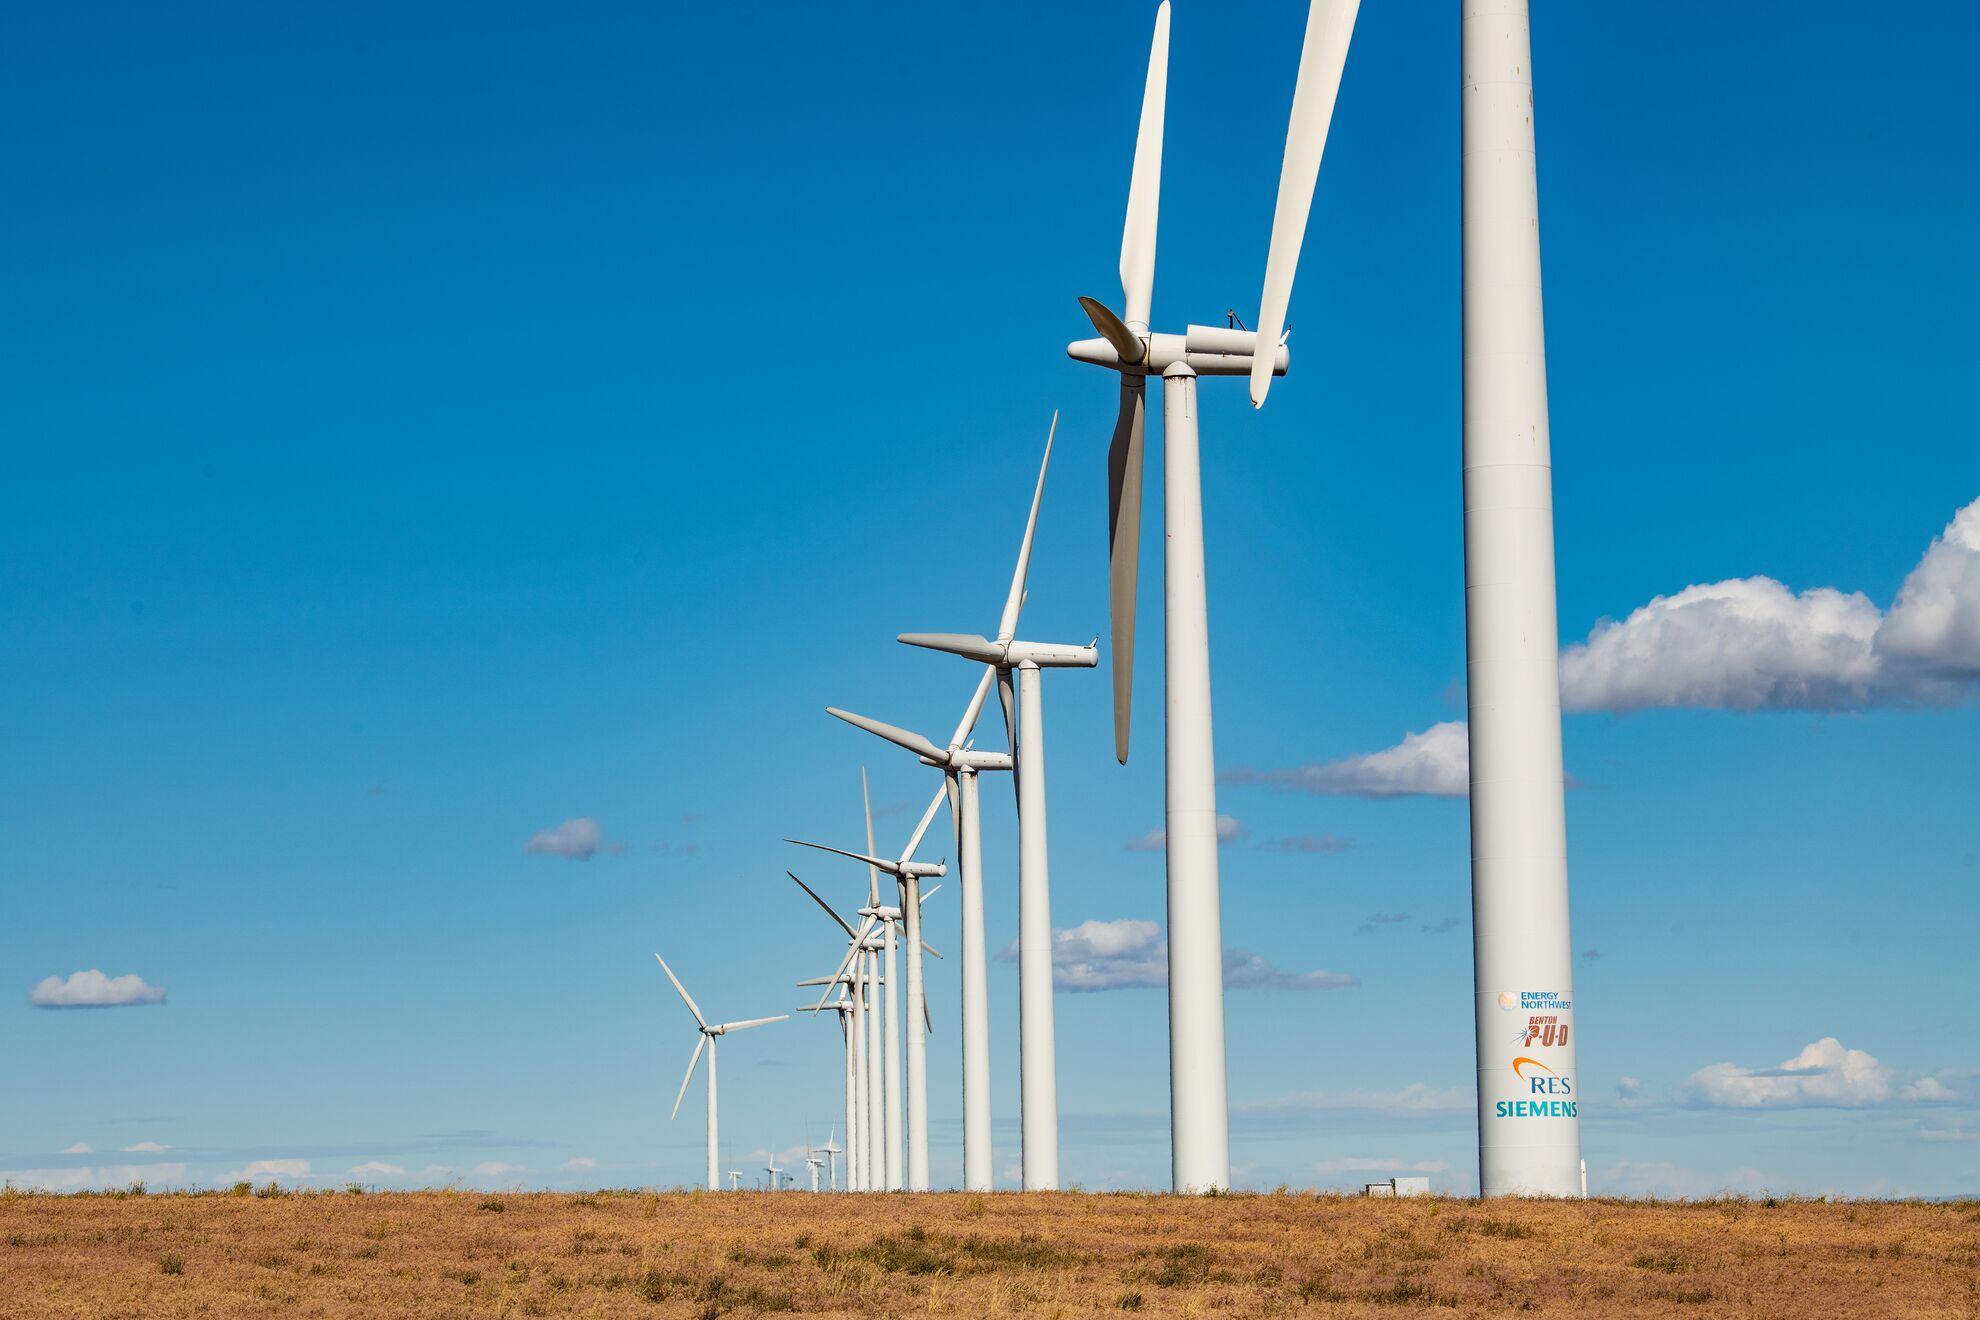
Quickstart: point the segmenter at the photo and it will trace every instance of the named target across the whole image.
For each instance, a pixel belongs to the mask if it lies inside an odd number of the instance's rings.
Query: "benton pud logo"
[[[1571,1080],[1537,1059],[1523,1056],[1513,1059],[1512,1068],[1516,1077],[1530,1088],[1530,1094],[1536,1097],[1565,1097],[1573,1094]],[[1495,1102],[1495,1112],[1497,1117],[1540,1118],[1577,1117],[1577,1102],[1571,1099],[1546,1098]]]

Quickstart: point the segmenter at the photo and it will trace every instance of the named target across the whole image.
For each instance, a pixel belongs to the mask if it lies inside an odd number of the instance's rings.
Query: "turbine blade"
[[[692,1054],[690,1064],[683,1081],[670,1117],[670,1121],[676,1117],[708,1039],[705,1033],[698,1038],[697,1044]]]
[[[942,884],[938,884],[920,894],[920,900],[921,904],[924,908],[928,901],[942,888]]]
[[[1170,9],[1167,0],[1163,0],[1156,17],[1130,184],[1119,271],[1125,298],[1126,322],[1147,329],[1152,298],[1159,199],[1169,39]]]
[[[1018,755],[1018,727],[1015,708],[1015,695],[1009,670],[998,669],[998,684],[999,696],[1007,731],[1007,744],[1012,761],[1011,777],[1015,795],[1021,802],[1021,795],[1016,792],[1022,770]]]
[[[952,773],[944,772],[944,789],[948,802],[956,853],[960,862],[962,843],[958,776]],[[994,671],[986,670],[986,680],[994,676]]]
[[[787,875],[813,898],[818,904],[845,932],[849,938],[854,936],[853,928],[819,895],[793,873],[787,870]]]
[[[828,988],[821,995],[818,1005],[823,1008],[831,993],[830,984],[844,984],[847,977],[848,968],[859,953],[864,940],[873,923],[873,918],[867,917],[862,923],[840,964],[827,984]]]
[[[1004,657],[1004,648],[979,634],[939,633],[905,633],[897,635],[897,641],[904,644],[947,652],[993,665],[1000,663]]]
[[[939,960],[943,958],[943,955],[925,941],[922,941],[922,950],[929,955]]]
[[[1118,417],[1109,450],[1110,542],[1109,576],[1116,759],[1125,765],[1128,755],[1142,494],[1143,449],[1146,406],[1146,377],[1122,375]]]
[[[787,838],[783,841],[797,845],[808,847],[865,862],[872,868],[886,869],[891,875],[898,864],[887,859],[840,849],[821,844]],[[872,901],[877,902],[877,894]]]
[[[1058,414],[1055,409],[1052,419],[1041,465],[1010,590],[1000,618],[997,640],[1006,643],[1012,639],[1025,596],[1025,586],[1045,480],[1050,461]]]
[[[921,997],[921,1005],[926,1029],[929,1034],[933,1033],[932,1015],[930,1013],[926,993],[924,992]]]
[[[829,706],[826,713],[924,757],[934,760],[939,764],[945,764],[948,756],[946,750],[938,747],[925,736],[867,717]]]
[[[707,1025],[695,1002],[688,993],[660,955],[656,953],[656,957],[668,977],[689,1008],[699,1026],[703,1027]]]
[[[1270,384],[1316,182],[1360,0],[1311,0],[1291,112],[1259,313],[1249,392],[1254,407],[1262,407]]]
[[[862,765],[862,790],[865,821],[866,838],[869,855],[876,854],[870,797],[866,769]],[[869,906],[878,906],[878,870],[869,864]]]
[[[778,1015],[722,1024],[716,1029],[724,1033],[746,1029],[788,1019],[789,1014]]]
[[[984,674],[963,716],[950,740],[950,746],[961,746],[973,730],[979,717],[990,686],[994,679],[994,666],[986,666]]]
[[[1095,328],[1113,347],[1123,363],[1132,365],[1141,363],[1146,356],[1147,346],[1126,324],[1100,301],[1082,295],[1078,300]]]
[[[913,857],[936,813],[947,797],[946,776],[943,785],[939,786],[919,822],[909,842],[893,872],[898,878],[901,874],[901,870]]]

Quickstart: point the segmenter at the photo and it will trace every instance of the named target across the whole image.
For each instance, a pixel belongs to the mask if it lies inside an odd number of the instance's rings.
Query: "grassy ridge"
[[[1422,1307],[1447,1314],[1980,1317],[1980,1204],[1778,1201],[1515,1203],[1273,1194],[1189,1199],[1149,1195],[1034,1194],[814,1197],[804,1193],[534,1194],[324,1192],[274,1195],[0,1195],[0,1315],[638,1316],[779,1314],[952,1314],[1371,1315]]]

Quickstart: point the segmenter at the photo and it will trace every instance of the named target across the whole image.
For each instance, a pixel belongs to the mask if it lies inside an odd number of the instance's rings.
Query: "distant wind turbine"
[[[710,1192],[720,1191],[720,1175],[718,1155],[718,1105],[716,1040],[727,1033],[784,1020],[789,1015],[782,1015],[711,1025],[705,1019],[695,1002],[661,956],[656,953],[656,958],[693,1016],[700,1034],[670,1118],[675,1118],[705,1047],[709,1060],[707,1087],[707,1186]]]
[[[1014,760],[1006,753],[976,751],[969,739],[996,675],[995,665],[986,665],[974,694],[946,747],[940,747],[922,735],[836,708],[827,709],[834,716],[914,752],[925,763],[942,769],[956,837],[962,908],[961,998],[964,1118],[964,1189],[986,1191],[992,1189],[987,988],[987,955],[984,929],[979,792],[976,776],[981,771],[1011,770]],[[920,1091],[925,1114],[925,1086]]]
[[[1020,840],[1019,912],[1021,1113],[1023,1185],[1028,1190],[1050,1190],[1058,1187],[1058,1137],[1045,758],[1041,671],[1049,667],[1093,667],[1097,662],[1097,647],[1016,640],[1015,629],[1021,611],[1040,502],[1056,429],[1055,412],[1015,570],[994,640],[976,634],[902,633],[900,642],[963,656],[995,668],[1015,768]],[[944,764],[945,753],[938,749],[930,764]],[[1018,682],[1013,713],[1012,674]],[[965,1031],[976,1031],[965,1014]],[[965,994],[969,994],[970,976],[965,972]],[[971,905],[968,893],[964,903],[966,915]]]
[[[793,839],[787,841],[868,863],[871,900],[861,911],[864,925],[856,932],[815,892],[798,882],[850,935],[856,946],[864,943],[876,921],[881,927],[891,980],[894,950],[893,929],[897,921],[903,926],[907,948],[908,1004],[908,1054],[909,1164],[907,1186],[912,1190],[927,1190],[926,1050],[925,1035],[929,1017],[923,985],[921,953],[932,952],[920,934],[921,879],[946,874],[945,863],[919,863],[912,859],[945,795],[938,789],[899,858],[893,860]],[[883,870],[898,880],[902,899],[898,908],[882,907],[877,900],[877,873]],[[887,992],[888,1013],[885,1028],[890,1046],[897,1030],[894,993],[890,985]],[[887,1164],[887,1188],[898,1191],[902,1185],[897,1163]],[[886,1132],[890,1157],[899,1149],[893,1144],[899,1132],[898,1124]],[[858,953],[857,947],[847,955],[848,964]]]

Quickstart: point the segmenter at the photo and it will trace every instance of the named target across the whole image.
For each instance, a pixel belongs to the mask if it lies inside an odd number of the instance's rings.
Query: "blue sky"
[[[670,1185],[700,1176],[700,1096],[666,1121],[693,1031],[651,957],[661,950],[707,1009],[730,1019],[789,1010],[838,944],[785,866],[850,906],[864,876],[778,839],[856,840],[862,763],[896,848],[934,783],[911,759],[823,715],[828,703],[934,731],[953,723],[974,675],[891,636],[993,623],[1051,411],[1062,410],[1025,629],[1077,642],[1105,629],[1104,456],[1114,383],[1063,356],[1085,292],[1110,300],[1152,6],[703,10],[601,5],[54,8],[17,16],[0,59],[0,116],[11,125],[0,341],[9,479],[0,484],[0,893],[0,1030],[13,1081],[0,1098],[0,1170],[43,1186],[283,1175],[321,1184]],[[1980,530],[1976,379],[1975,15],[1960,6],[1806,7],[1795,22],[1695,3],[1644,10],[1542,2],[1534,29],[1562,636],[1572,646],[1566,742],[1586,1153],[1596,1191],[1980,1192],[1980,1032],[1969,952],[1980,921]],[[1254,415],[1238,381],[1204,384],[1203,459],[1221,798],[1226,939],[1293,978],[1325,969],[1353,986],[1231,990],[1232,1152],[1241,1184],[1331,1186],[1423,1168],[1445,1189],[1475,1189],[1466,814],[1437,725],[1462,719],[1456,6],[1368,5],[1357,28],[1294,297],[1293,372]],[[1166,326],[1255,310],[1301,20],[1275,5],[1176,9],[1155,315]],[[1161,852],[1128,847],[1161,822],[1159,572],[1149,572],[1133,761],[1114,765],[1105,674],[1048,675],[1055,926],[1111,937],[1113,981],[1138,980],[1163,914]],[[1133,984],[1058,996],[1064,1177],[1091,1187],[1167,1184],[1165,995]],[[722,1121],[736,1168],[822,1137],[840,1108],[836,1032],[794,1019],[724,1047]],[[934,971],[935,1177],[960,1176],[954,958]],[[992,966],[998,1168],[1016,1164],[1016,967]],[[991,939],[1015,937],[1015,845],[1007,788],[985,788]],[[524,850],[536,833],[587,818],[600,830],[588,860]],[[128,997],[138,983],[165,1001],[68,1012],[30,997]],[[948,892],[931,904],[931,941],[956,944]]]

